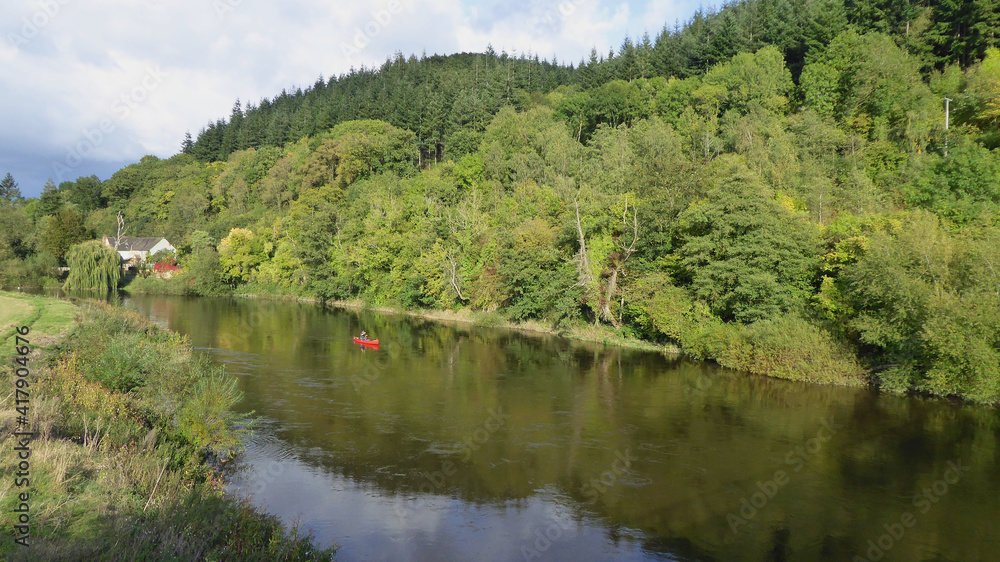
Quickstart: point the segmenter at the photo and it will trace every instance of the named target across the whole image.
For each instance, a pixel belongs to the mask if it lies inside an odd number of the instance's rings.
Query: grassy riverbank
[[[85,560],[156,559],[211,560],[330,560],[333,551],[319,549],[296,529],[286,532],[276,518],[260,512],[243,501],[223,494],[217,467],[239,450],[247,420],[230,410],[242,397],[233,379],[192,351],[185,338],[157,327],[137,315],[104,304],[86,303],[79,306],[54,299],[0,293],[0,324],[3,328],[5,365],[10,365],[17,352],[13,335],[15,326],[29,326],[27,426],[15,406],[14,378],[10,375],[0,408],[0,424],[6,453],[0,456],[0,523],[3,537],[0,556],[4,560]],[[15,453],[16,431],[33,432],[27,464],[29,486],[18,486],[18,473],[25,471]],[[26,508],[29,522],[27,541],[15,527],[19,508]],[[20,538],[31,545],[27,548],[14,542]]]
[[[346,301],[344,300],[330,301],[324,304],[334,307],[370,311],[386,314],[400,314],[448,324],[460,324],[514,330],[526,333],[556,335],[582,341],[593,342],[616,346],[673,354],[679,354],[681,349],[672,345],[660,345],[647,341],[624,336],[619,332],[608,326],[590,324],[581,322],[558,328],[547,322],[537,321],[512,322],[499,313],[473,311],[467,308],[452,310],[419,309],[415,310],[383,306],[373,306],[358,299]],[[240,294],[239,297],[262,298],[283,298],[279,296]],[[315,298],[301,300],[319,303]]]

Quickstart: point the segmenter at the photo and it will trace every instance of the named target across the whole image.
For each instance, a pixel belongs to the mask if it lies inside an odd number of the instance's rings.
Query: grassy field
[[[4,330],[13,325],[21,323],[29,317],[33,309],[28,300],[17,296],[8,296],[4,294],[0,294],[0,327]]]
[[[0,348],[0,360],[7,365],[15,353],[15,335],[14,328],[27,325],[31,331],[27,336],[33,349],[47,349],[62,339],[73,327],[77,307],[69,302],[51,298],[14,293],[0,292],[0,332],[3,342]]]
[[[55,299],[0,292],[0,310],[5,374],[0,392],[0,534],[0,560],[331,560],[334,551],[316,548],[308,535],[285,529],[276,518],[257,510],[244,501],[225,495],[217,467],[240,450],[247,420],[231,411],[242,397],[235,380],[193,351],[184,337],[157,327],[141,317],[106,304],[89,302],[79,306]],[[15,357],[15,327],[30,326],[27,386],[16,396],[14,372],[8,371]],[[28,443],[15,431],[33,434]],[[31,453],[20,458],[17,447]],[[27,518],[28,527],[16,527]]]

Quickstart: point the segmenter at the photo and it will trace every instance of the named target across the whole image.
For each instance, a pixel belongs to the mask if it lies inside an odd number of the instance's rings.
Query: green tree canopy
[[[103,188],[102,183],[96,175],[78,178],[73,182],[64,182],[60,184],[59,189],[64,195],[65,199],[76,206],[79,212],[85,214],[89,213],[101,207],[104,202],[102,195]]]
[[[930,89],[920,76],[921,61],[900,48],[890,36],[875,32],[860,34],[853,30],[848,30],[834,38],[825,51],[803,70],[802,87],[806,106],[825,116],[833,115],[850,127],[871,138],[885,138],[890,135],[897,139],[922,133],[926,136],[929,121],[936,119],[940,114]]]
[[[995,267],[1000,260],[1000,232],[994,227],[981,228],[968,238],[956,236],[946,231],[937,217],[924,211],[911,213],[897,234],[873,234],[863,259],[845,269],[848,303],[857,313],[849,323],[865,344],[876,347],[882,352],[876,369],[880,385],[897,390],[917,389],[945,395],[954,394],[985,402],[996,402],[1000,397],[1000,315],[1000,283]]]
[[[253,272],[267,256],[268,249],[265,242],[255,235],[252,230],[243,228],[234,228],[220,243],[218,247],[219,264],[223,281],[233,284],[239,284],[248,281]]]
[[[62,261],[70,247],[91,237],[84,225],[79,214],[71,209],[65,209],[50,218],[43,237],[43,246],[59,260]]]
[[[693,296],[707,303],[713,312],[722,319],[749,322],[775,316],[781,312],[799,307],[805,303],[818,270],[818,239],[811,226],[766,195],[754,179],[744,172],[711,193],[706,200],[694,203],[680,215],[678,281],[687,285]]]
[[[775,46],[767,46],[754,53],[739,53],[727,62],[712,67],[705,75],[703,81],[705,85],[718,88],[718,97],[721,103],[720,110],[733,109],[745,114],[755,107],[772,112],[783,112],[788,106],[788,95],[793,85],[790,71],[786,67],[782,53]]]

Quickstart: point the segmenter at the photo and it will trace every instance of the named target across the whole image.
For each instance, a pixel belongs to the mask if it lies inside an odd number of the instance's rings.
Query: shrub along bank
[[[30,488],[15,485],[19,460],[9,453],[0,457],[0,523],[5,537],[0,555],[4,560],[107,560],[140,559],[225,560],[331,560],[333,551],[319,549],[297,529],[286,532],[277,518],[260,512],[244,501],[224,495],[216,467],[238,451],[249,420],[230,409],[242,399],[235,380],[194,352],[184,337],[161,329],[135,314],[103,304],[87,303],[80,307],[76,326],[57,346],[30,355],[30,399],[27,428],[21,425],[11,384],[0,411],[5,450],[12,451],[15,431],[34,431],[30,446]],[[19,493],[29,491],[30,547],[14,543]],[[44,337],[41,330],[33,327],[27,338]],[[4,318],[1,323],[8,332],[13,324]]]

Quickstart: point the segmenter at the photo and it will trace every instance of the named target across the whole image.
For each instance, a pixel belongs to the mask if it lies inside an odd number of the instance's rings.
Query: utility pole
[[[945,97],[946,107],[945,126],[946,134],[944,152],[944,156],[947,157],[948,153],[948,136],[949,124],[950,102],[952,99]]]

